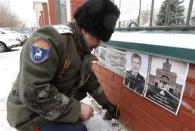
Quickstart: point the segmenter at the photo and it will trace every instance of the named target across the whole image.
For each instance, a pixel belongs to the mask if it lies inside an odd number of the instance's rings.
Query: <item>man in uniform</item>
[[[124,85],[125,85],[129,88],[135,91],[141,95],[143,95],[145,83],[145,79],[144,78],[139,72],[141,65],[141,56],[135,53],[135,54],[132,55],[131,59],[131,63],[132,69],[130,71],[126,71],[125,73],[124,80]]]
[[[118,119],[119,117],[119,112],[116,106],[109,102],[105,96],[104,93],[91,68],[91,64],[93,60],[97,60],[96,57],[91,54],[92,49],[98,47],[101,41],[105,42],[109,40],[114,30],[115,25],[120,13],[116,5],[115,5],[109,0],[88,0],[77,10],[74,16],[75,20],[66,26],[59,27],[53,26],[44,27],[33,34],[31,38],[26,42],[21,52],[20,59],[20,70],[7,101],[7,117],[10,125],[20,131],[33,131],[37,130],[42,131],[86,131],[87,129],[81,121],[89,120],[93,115],[93,107],[79,101],[86,96],[87,91],[106,111],[105,118],[109,120],[113,118]]]

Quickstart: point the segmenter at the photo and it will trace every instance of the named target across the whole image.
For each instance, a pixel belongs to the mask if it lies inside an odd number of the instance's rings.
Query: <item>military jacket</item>
[[[91,62],[97,58],[89,52],[84,52],[83,49],[79,49],[77,44],[73,38],[74,34],[68,33],[63,33],[61,34],[52,27],[48,26],[41,29],[34,33],[32,37],[26,42],[21,52],[20,59],[20,70],[18,74],[17,78],[14,84],[7,101],[7,116],[9,124],[17,129],[21,131],[33,131],[37,127],[39,127],[49,121],[72,123],[76,123],[79,119],[80,113],[80,104],[79,100],[86,96],[86,92],[88,92],[97,100],[99,104],[103,105],[107,101],[101,88],[91,68]]]
[[[132,71],[126,71],[125,74],[124,80],[124,84],[129,88],[136,91],[138,93],[142,95],[144,90],[145,82],[145,80],[143,76],[138,73],[139,74],[135,77],[136,76],[132,75]]]

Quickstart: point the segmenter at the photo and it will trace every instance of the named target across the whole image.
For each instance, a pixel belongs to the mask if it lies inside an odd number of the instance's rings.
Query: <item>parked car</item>
[[[3,33],[0,29],[0,52],[2,52],[7,51],[7,50],[12,48],[13,47],[20,45],[21,45],[21,42],[20,41],[16,36],[8,34],[4,32]]]
[[[27,36],[25,34],[19,33],[15,31],[8,29],[6,29],[0,28],[0,31],[5,33],[6,34],[10,36],[14,36],[18,38],[18,39],[21,43],[22,46],[27,39]]]
[[[22,34],[26,36],[24,37],[30,38],[33,33],[31,32],[33,31],[27,30],[23,29],[25,30],[18,30],[17,32]]]

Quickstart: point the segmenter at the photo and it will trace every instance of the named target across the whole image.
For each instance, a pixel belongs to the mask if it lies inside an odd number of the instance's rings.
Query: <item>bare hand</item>
[[[83,121],[90,119],[92,116],[93,118],[94,113],[94,109],[89,105],[82,102],[80,103],[81,105],[81,110],[80,115],[80,119]]]

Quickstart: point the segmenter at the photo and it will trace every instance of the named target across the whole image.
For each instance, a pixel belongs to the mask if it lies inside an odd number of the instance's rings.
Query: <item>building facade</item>
[[[182,85],[176,83],[177,75],[176,73],[172,72],[171,73],[171,69],[172,65],[170,63],[168,58],[163,64],[163,69],[157,68],[156,73],[156,75],[154,75],[150,74],[149,79],[149,85],[151,85],[167,91],[168,92],[177,97],[179,97],[182,90]]]
[[[86,0],[48,0],[48,2],[34,2],[33,4],[33,8],[35,11],[37,22],[37,27],[42,27],[48,25],[65,24],[66,24],[72,20],[75,12],[77,8],[81,6]]]

